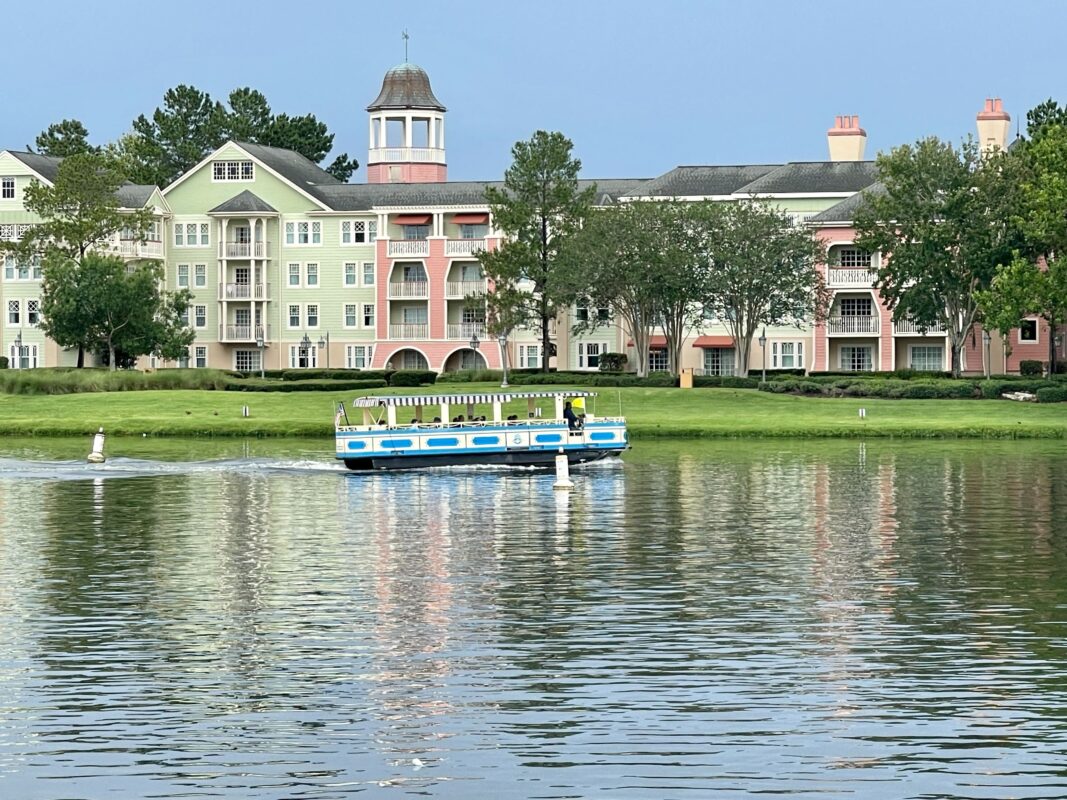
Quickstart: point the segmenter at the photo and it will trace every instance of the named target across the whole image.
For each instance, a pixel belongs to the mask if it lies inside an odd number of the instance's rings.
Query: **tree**
[[[512,149],[513,163],[506,171],[503,188],[487,187],[486,194],[496,225],[507,237],[499,248],[480,253],[482,267],[495,288],[487,299],[490,317],[515,321],[519,324],[538,324],[541,335],[543,371],[548,371],[551,348],[550,322],[575,299],[574,282],[566,273],[568,261],[560,258],[561,249],[579,228],[591,209],[595,187],[579,190],[577,176],[582,163],[571,155],[573,144],[559,132],[537,131],[530,140],[517,142]]]
[[[961,352],[980,314],[978,293],[990,286],[997,264],[1009,261],[1012,251],[1024,245],[1012,216],[1019,202],[1020,160],[1002,151],[983,156],[974,141],[968,140],[958,149],[933,137],[878,155],[877,165],[885,193],[868,193],[866,205],[857,212],[854,222],[857,246],[882,254],[875,283],[895,320],[911,319],[922,332],[940,324],[946,330],[951,350],[953,376],[961,375]]]
[[[90,348],[104,351],[111,369],[116,369],[120,352],[131,359],[151,352],[172,359],[184,353],[195,337],[195,333],[181,322],[191,297],[188,291],[170,294],[160,290],[164,270],[158,262],[147,262],[131,267],[118,257],[89,253],[80,263],[55,252],[45,261],[42,285],[42,330],[62,347],[87,342]]]
[[[51,125],[35,138],[36,151],[41,154],[56,157],[64,158],[74,155],[85,153],[95,152],[99,149],[89,144],[87,140],[88,131],[80,121],[71,119],[65,119],[60,122]],[[26,146],[32,152],[33,148]]]
[[[816,265],[824,259],[823,247],[808,230],[795,226],[787,215],[764,201],[743,200],[735,202],[702,202],[689,205],[689,229],[695,242],[692,248],[697,253],[704,272],[701,288],[703,312],[710,311],[727,327],[735,343],[737,366],[742,376],[747,375],[753,337],[760,327],[790,325],[801,327],[825,317],[831,296]]]
[[[267,136],[274,118],[270,105],[262,93],[249,87],[234,89],[228,97],[230,110],[226,120],[227,137],[235,140],[255,143],[263,141]]]

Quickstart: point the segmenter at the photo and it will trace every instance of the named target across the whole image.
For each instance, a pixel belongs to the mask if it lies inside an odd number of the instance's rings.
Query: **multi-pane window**
[[[588,322],[590,319],[590,309],[585,305],[577,305],[575,315],[576,320],[580,322]],[[600,307],[595,310],[597,322],[606,322],[610,321],[610,309],[606,307]]]
[[[15,199],[15,177],[4,177],[0,179],[0,199]]]
[[[244,372],[250,372],[260,369],[260,359],[261,353],[257,350],[237,350],[235,353],[235,369]]]
[[[307,328],[317,328],[319,325],[319,308],[318,304],[308,304],[306,307],[306,312]]]
[[[308,263],[306,266],[306,283],[305,285],[309,287],[318,286],[319,280],[319,268],[317,263]]]
[[[219,161],[213,162],[213,168],[212,177],[214,181],[250,181],[254,180],[254,165],[252,161],[248,160],[235,161]]]
[[[194,308],[194,312],[195,328],[205,328],[207,325],[207,309],[206,305],[196,305]]]
[[[704,349],[704,374],[711,376],[733,376],[735,371],[735,348],[712,347]]]
[[[21,321],[20,306],[20,301],[16,299],[17,300],[9,300],[7,304],[8,313],[7,318],[7,322],[9,326],[15,326],[19,325]]]
[[[33,256],[28,260],[24,259],[20,260],[14,254],[8,254],[4,259],[4,276],[6,280],[40,280],[42,276],[42,268],[39,256]]]
[[[663,348],[649,349],[649,371],[656,372],[664,372],[668,370],[668,363],[667,350]]]
[[[804,368],[803,351],[803,342],[771,342],[771,363],[773,368],[794,369]]]
[[[868,346],[842,346],[840,352],[840,369],[850,371],[871,371],[873,368],[872,347]]]
[[[187,306],[182,312],[180,316],[180,320],[183,327],[189,327],[189,310]]]
[[[177,286],[180,288],[189,288],[189,264],[179,264],[177,267]]]
[[[871,297],[863,298],[843,298],[839,300],[841,316],[873,316],[873,306]]]
[[[910,347],[910,368],[915,370],[924,371],[941,371],[944,367],[944,352],[943,347],[923,345]]]
[[[364,262],[362,265],[362,282],[364,286],[373,286],[375,282],[375,271],[374,264],[370,262]]]
[[[194,268],[194,285],[198,288],[206,287],[206,280],[207,264],[196,264]]]
[[[835,249],[834,265],[846,268],[851,268],[870,269],[872,262],[871,253],[863,249],[848,247]]]
[[[36,299],[27,300],[27,323],[31,326],[37,326],[40,321],[40,301]]]
[[[461,238],[469,240],[474,239],[482,239],[487,235],[488,226],[484,224],[460,224],[460,232]]]
[[[209,223],[200,223],[199,227],[200,235],[200,246],[208,246],[210,243],[210,227]]]
[[[299,304],[292,304],[288,306],[288,328],[299,328],[300,326],[301,312]]]
[[[1019,326],[1019,341],[1033,343],[1038,341],[1038,327],[1037,320],[1031,319],[1024,319]]]
[[[195,366],[198,368],[207,368],[207,346],[195,346]]]
[[[363,327],[368,328],[373,328],[375,323],[375,308],[373,304],[363,304],[362,317]]]
[[[285,223],[285,240],[287,245],[316,245],[321,244],[321,221],[299,221]]]
[[[578,367],[581,369],[598,369],[602,345],[599,343],[582,342],[578,344]]]
[[[358,324],[358,315],[357,304],[344,304],[344,326],[347,328],[355,328]]]
[[[341,244],[346,245],[366,243],[374,240],[368,236],[368,228],[373,227],[376,223],[357,220],[345,220],[341,222]]]
[[[403,225],[403,240],[419,240],[426,239],[429,234],[429,225]]]
[[[344,286],[357,286],[357,265],[354,263],[344,263]]]
[[[348,345],[346,348],[346,368],[351,369],[364,369],[368,367],[372,360],[372,346],[354,345]]]
[[[288,266],[288,285],[293,287],[300,286],[301,271],[299,263],[290,263]]]
[[[174,228],[174,244],[179,247],[183,246],[187,247],[206,246],[210,244],[210,223],[175,223]]]
[[[538,368],[541,364],[540,345],[520,345],[518,349],[518,363],[516,366],[520,368]]]
[[[305,348],[303,345],[292,345],[290,348],[290,368],[315,368],[317,365],[317,349],[314,345]]]

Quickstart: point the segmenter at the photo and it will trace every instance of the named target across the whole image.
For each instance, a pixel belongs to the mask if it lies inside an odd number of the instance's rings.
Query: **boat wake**
[[[292,459],[250,458],[187,462],[176,462],[114,457],[101,464],[89,464],[84,461],[55,461],[0,458],[0,481],[8,479],[71,480],[152,477],[163,475],[183,475],[221,473],[259,475],[283,473],[307,474],[312,473],[348,473],[341,462]]]

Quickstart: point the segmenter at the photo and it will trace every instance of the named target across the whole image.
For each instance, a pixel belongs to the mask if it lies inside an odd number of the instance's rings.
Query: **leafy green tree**
[[[1018,209],[1021,162],[1009,153],[998,152],[984,157],[971,139],[958,149],[933,137],[878,155],[877,165],[885,193],[867,195],[867,204],[856,213],[857,246],[882,254],[875,283],[896,320],[912,319],[921,331],[940,325],[946,330],[951,350],[953,376],[961,375],[961,352],[980,314],[978,293],[989,287],[998,264],[1008,262],[1013,250],[1024,246],[1013,216]]]
[[[45,155],[63,158],[83,153],[95,152],[99,149],[89,144],[87,140],[88,131],[80,121],[71,119],[65,119],[60,122],[51,125],[35,138],[36,152]],[[34,151],[28,145],[27,150]]]
[[[1039,141],[1043,136],[1046,130],[1052,126],[1067,127],[1067,109],[1050,98],[1027,112],[1027,134],[1030,141]]]
[[[825,316],[831,297],[816,266],[824,257],[823,245],[806,229],[795,226],[785,213],[763,201],[744,200],[736,202],[699,202],[688,206],[688,228],[694,241],[690,247],[697,253],[704,270],[702,283],[702,312],[710,311],[726,326],[735,342],[737,367],[741,376],[747,375],[753,338],[760,327],[791,325],[802,327]]]
[[[567,272],[572,263],[560,257],[561,249],[580,227],[591,209],[595,186],[580,190],[577,177],[582,163],[571,155],[573,144],[562,133],[538,131],[530,139],[516,143],[512,149],[513,163],[506,171],[503,188],[489,187],[485,193],[496,224],[506,236],[501,248],[480,253],[483,269],[495,288],[487,297],[490,318],[507,320],[515,324],[539,326],[542,346],[542,371],[548,371],[551,349],[550,322],[576,299],[575,282]]]

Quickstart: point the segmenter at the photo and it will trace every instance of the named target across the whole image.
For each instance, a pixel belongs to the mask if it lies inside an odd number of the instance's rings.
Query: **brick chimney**
[[[859,125],[859,117],[855,115],[835,116],[835,125],[827,133],[830,161],[863,161],[867,134]]]
[[[977,120],[978,139],[983,152],[989,152],[996,149],[1006,149],[1010,132],[1011,117],[1003,108],[1002,100],[998,98],[986,98],[984,110],[978,113]]]

